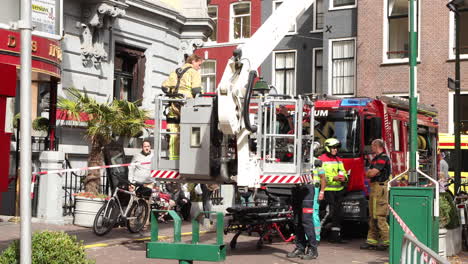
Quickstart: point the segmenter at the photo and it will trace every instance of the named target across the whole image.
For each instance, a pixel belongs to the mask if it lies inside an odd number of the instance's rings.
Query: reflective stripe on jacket
[[[326,177],[327,181],[327,185],[325,189],[325,191],[341,191],[344,187],[344,183],[343,183],[339,181],[335,181],[333,178],[338,175],[341,170],[347,182],[348,178],[348,177],[343,163],[339,157],[334,157],[330,155],[327,153],[324,154],[322,154],[319,158],[322,162],[322,167],[325,172]]]

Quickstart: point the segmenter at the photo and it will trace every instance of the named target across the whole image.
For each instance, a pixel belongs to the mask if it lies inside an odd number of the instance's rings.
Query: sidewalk
[[[141,233],[131,233],[124,227],[115,228],[107,234],[101,237],[95,235],[91,228],[80,227],[75,225],[56,225],[37,223],[32,222],[32,231],[34,232],[42,230],[63,231],[71,235],[75,235],[78,240],[82,240],[86,248],[100,247],[132,242],[133,241],[142,241],[149,240],[150,234],[149,227],[144,228]],[[12,223],[7,221],[12,217],[10,216],[0,216],[3,221],[0,222],[0,252],[7,248],[10,243],[20,237],[20,223]],[[173,221],[166,224],[160,224],[159,235],[161,238],[173,236]],[[191,231],[191,222],[183,222],[182,229],[183,234]],[[200,229],[203,230],[202,226]]]

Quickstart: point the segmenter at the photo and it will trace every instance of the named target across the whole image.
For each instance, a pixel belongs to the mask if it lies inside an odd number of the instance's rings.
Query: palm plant
[[[141,133],[142,129],[146,128],[145,121],[149,118],[148,111],[136,107],[138,102],[131,102],[124,100],[118,100],[116,99],[111,102],[99,103],[95,99],[88,96],[86,92],[83,93],[75,88],[69,88],[65,90],[69,95],[70,98],[60,97],[57,104],[66,114],[68,119],[87,123],[85,138],[90,142],[91,148],[88,159],[88,166],[99,166],[103,165],[103,161],[102,150],[105,145],[110,143],[115,136],[126,136],[133,137]],[[90,170],[85,178],[84,183],[85,191],[92,193],[97,194],[100,186],[100,170]]]

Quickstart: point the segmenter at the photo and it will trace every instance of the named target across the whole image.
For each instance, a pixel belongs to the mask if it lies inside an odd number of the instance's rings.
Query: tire
[[[115,225],[117,213],[118,211],[116,202],[114,200],[110,200],[104,204],[98,211],[94,220],[93,227],[93,231],[96,235],[101,236],[102,236],[110,232],[114,226]]]
[[[131,233],[136,233],[141,231],[145,225],[148,217],[148,206],[147,204],[144,200],[140,199],[138,201],[134,201],[127,216],[127,228]]]

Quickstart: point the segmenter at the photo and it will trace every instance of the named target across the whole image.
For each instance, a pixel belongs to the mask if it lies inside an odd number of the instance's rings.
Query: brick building
[[[394,95],[405,96],[409,95],[408,36],[408,9],[406,0],[360,0],[358,6],[357,57],[357,96],[363,96],[374,97],[380,95]],[[454,78],[454,31],[454,18],[446,6],[446,1],[428,0],[430,1],[418,1],[419,46],[418,69],[418,94],[421,102],[425,104],[432,104],[439,110],[440,132],[448,132],[453,133],[453,92],[447,88],[447,77]],[[461,120],[468,120],[468,12],[463,10],[460,14],[461,20],[461,75],[462,103]],[[466,122],[462,131],[468,131],[468,122]]]
[[[214,92],[221,78],[227,63],[237,45],[244,43],[246,39],[250,38],[261,25],[261,0],[255,0],[243,1],[235,0],[211,0],[208,9],[208,13],[211,18],[216,24],[216,28],[208,41],[204,43],[203,48],[198,49],[195,53],[206,59],[202,67],[201,71],[203,87],[205,92]]]

